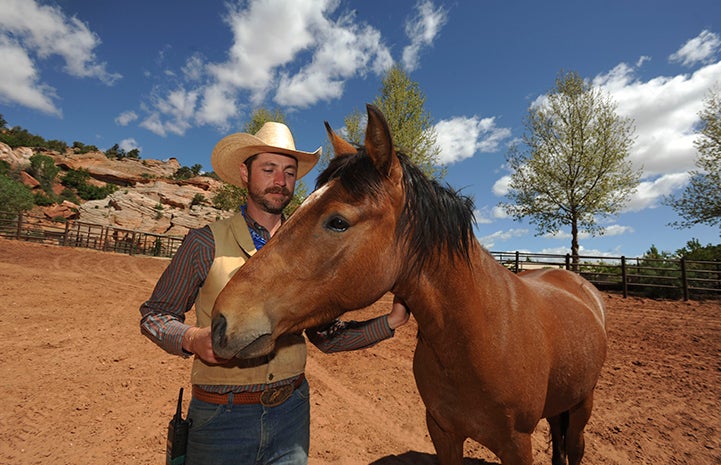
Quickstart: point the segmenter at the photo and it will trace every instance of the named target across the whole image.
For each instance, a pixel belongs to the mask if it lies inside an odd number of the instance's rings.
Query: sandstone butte
[[[30,157],[37,153],[51,157],[62,172],[56,177],[55,192],[59,194],[63,188],[59,181],[65,171],[82,169],[87,170],[90,175],[89,183],[102,187],[108,184],[117,185],[119,189],[104,199],[84,202],[78,205],[65,201],[61,204],[48,207],[36,207],[35,214],[42,214],[49,219],[65,218],[87,223],[183,237],[189,229],[199,227],[232,214],[212,206],[211,200],[223,183],[208,176],[199,176],[185,180],[173,180],[172,176],[181,166],[175,157],[165,160],[141,159],[109,159],[101,152],[92,152],[84,154],[75,154],[70,148],[64,153],[24,147],[12,148],[0,141],[0,160],[6,161],[13,170],[22,170],[30,166]],[[39,182],[23,170],[20,181],[33,190],[41,189]],[[199,204],[190,205],[199,193],[205,200]]]

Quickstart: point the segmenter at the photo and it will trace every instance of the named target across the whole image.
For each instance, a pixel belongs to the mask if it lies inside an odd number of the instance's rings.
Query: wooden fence
[[[693,261],[683,258],[670,260],[644,258],[581,256],[578,263],[572,263],[570,254],[558,255],[515,252],[490,252],[493,257],[510,270],[517,273],[528,269],[549,268],[562,268],[578,272],[601,290],[619,292],[625,297],[632,295],[660,298],[681,299],[698,299],[721,298],[721,261]],[[8,238],[74,247],[82,247],[111,252],[162,257],[172,257],[182,242],[182,237],[150,233],[71,220],[60,222],[37,216],[4,214],[0,211],[0,236]]]
[[[561,268],[578,272],[601,290],[619,292],[625,297],[632,295],[644,296],[654,298],[663,298],[688,300],[692,298],[697,299],[721,298],[721,261],[694,261],[683,258],[675,259],[657,259],[641,257],[630,258],[626,257],[580,256],[577,264],[572,263],[570,254],[562,255],[538,254],[515,252],[491,252],[495,259],[514,272],[518,272],[530,269],[549,268]]]
[[[123,253],[133,255],[147,255],[161,257],[172,257],[182,242],[183,237],[158,234],[95,224],[72,220],[60,221],[51,220],[44,217],[25,214],[17,215],[0,213],[0,236],[8,238],[67,246],[89,248],[102,251]]]

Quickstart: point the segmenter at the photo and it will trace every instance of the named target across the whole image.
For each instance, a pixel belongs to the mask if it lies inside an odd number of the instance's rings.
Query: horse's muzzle
[[[267,355],[273,351],[275,343],[270,333],[253,334],[249,333],[238,335],[233,334],[229,335],[227,319],[223,314],[219,313],[212,319],[211,330],[213,350],[217,356],[228,359],[233,358],[248,359]]]

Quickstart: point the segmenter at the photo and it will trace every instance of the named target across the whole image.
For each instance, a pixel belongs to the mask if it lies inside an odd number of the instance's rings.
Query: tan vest
[[[274,352],[268,356],[250,360],[236,360],[224,365],[209,365],[196,356],[193,363],[191,378],[192,384],[209,385],[243,385],[271,383],[295,376],[304,372],[306,357],[305,339],[300,333],[279,338]],[[215,257],[203,286],[200,288],[195,304],[198,327],[208,327],[211,322],[211,314],[215,300],[225,285],[235,273],[256,251],[245,219],[240,213],[230,218],[210,224],[215,244]]]

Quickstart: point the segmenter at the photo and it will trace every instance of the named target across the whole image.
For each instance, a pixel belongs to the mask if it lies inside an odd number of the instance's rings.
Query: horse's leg
[[[461,465],[463,460],[463,445],[465,438],[444,430],[440,426],[426,409],[426,417],[427,427],[432,441],[437,453],[438,460],[440,465]]]
[[[514,432],[508,440],[497,453],[496,453],[501,460],[502,465],[533,465],[532,449],[531,434],[528,433]]]
[[[593,391],[582,402],[569,411],[569,419],[568,430],[566,436],[566,443],[569,465],[579,465],[584,454],[585,443],[584,438],[584,429],[591,415],[593,404]]]
[[[550,427],[552,447],[552,465],[567,465],[566,444],[566,435],[568,427],[569,417],[568,412],[564,412],[557,416],[547,418]]]

